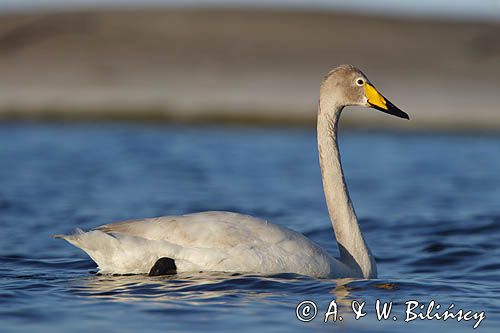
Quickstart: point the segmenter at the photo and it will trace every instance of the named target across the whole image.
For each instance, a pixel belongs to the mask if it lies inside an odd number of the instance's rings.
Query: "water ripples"
[[[325,206],[317,161],[314,132],[294,129],[243,129],[93,125],[2,124],[0,130],[0,168],[0,317],[5,332],[27,329],[63,333],[77,327],[81,330],[158,331],[226,330],[288,332],[304,330],[324,331],[333,329],[318,320],[308,326],[301,325],[294,317],[295,305],[307,298],[324,308],[334,298],[345,311],[355,299],[373,304],[378,298],[402,306],[407,300],[438,301],[444,306],[453,303],[466,309],[487,310],[487,319],[482,332],[500,325],[499,282],[500,210],[498,206],[500,175],[483,167],[500,165],[498,137],[460,137],[348,133],[340,137],[346,176],[365,236],[377,259],[380,278],[375,280],[317,279],[290,274],[267,276],[228,274],[181,274],[168,277],[126,276],[98,276],[94,263],[77,250],[51,238],[51,234],[67,232],[77,227],[88,228],[118,220],[205,210],[230,210],[258,216],[299,231],[333,253],[338,253]],[[459,332],[470,332],[470,325],[420,322],[414,326],[350,320],[343,328],[363,332],[406,331],[413,328]],[[467,158],[480,154],[482,167],[479,172],[474,159]]]

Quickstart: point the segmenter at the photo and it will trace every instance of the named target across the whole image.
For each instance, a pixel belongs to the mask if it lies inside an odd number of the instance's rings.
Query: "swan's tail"
[[[63,239],[71,244],[87,253],[98,266],[100,273],[125,274],[139,274],[148,273],[158,259],[162,257],[176,258],[179,250],[176,245],[163,241],[148,240],[143,238],[116,233],[108,233],[98,230],[92,230],[87,232],[77,229],[74,234],[64,235],[54,235],[53,237],[59,239]]]

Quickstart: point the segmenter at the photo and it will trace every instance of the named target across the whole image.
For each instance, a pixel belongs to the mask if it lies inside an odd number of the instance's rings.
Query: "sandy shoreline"
[[[226,121],[312,124],[314,120],[318,87],[323,74],[336,64],[349,62],[362,68],[383,93],[412,116],[412,121],[398,126],[421,129],[479,129],[500,130],[500,111],[497,100],[500,84],[500,23],[486,23],[404,20],[324,13],[303,12],[220,10],[183,10],[149,9],[140,11],[92,11],[41,15],[27,14],[0,17],[0,119],[149,119],[155,121]],[[345,123],[354,126],[391,127],[394,120],[374,112],[356,110],[345,114]]]

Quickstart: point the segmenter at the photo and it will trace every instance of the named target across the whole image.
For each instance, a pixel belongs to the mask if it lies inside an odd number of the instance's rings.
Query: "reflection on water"
[[[79,285],[71,289],[76,295],[90,297],[94,297],[125,302],[136,300],[148,299],[160,302],[172,302],[181,301],[186,304],[198,305],[209,300],[210,304],[225,303],[225,299],[235,295],[247,297],[256,300],[272,296],[272,290],[284,287],[284,281],[277,278],[269,277],[230,275],[222,273],[201,273],[196,275],[182,274],[163,277],[150,277],[146,275],[116,276],[90,276],[80,281]],[[291,276],[289,283],[294,280]]]
[[[51,239],[50,235],[69,231],[78,226],[86,229],[115,220],[210,210],[229,210],[258,216],[302,232],[333,253],[337,251],[324,202],[313,131],[293,129],[264,129],[132,126],[128,125],[81,125],[3,124],[0,128],[0,271],[0,316],[2,331],[31,330],[64,333],[76,326],[83,331],[99,329],[124,331],[155,330],[193,331],[202,330],[276,331],[331,330],[332,326],[369,332],[404,331],[410,329],[470,332],[472,323],[451,321],[379,322],[373,317],[376,299],[394,303],[394,314],[403,318],[405,301],[414,299],[424,302],[435,300],[445,307],[452,303],[461,308],[487,312],[480,331],[493,331],[500,324],[499,279],[500,208],[499,137],[400,135],[377,133],[344,133],[340,139],[348,184],[367,240],[377,259],[380,278],[376,280],[319,280],[291,274],[269,276],[214,274],[185,274],[166,277],[128,276],[96,276],[94,264],[84,254],[62,242]],[[334,298],[346,319],[342,322],[324,324],[320,315],[310,323],[300,323],[295,317],[295,306],[303,300],[313,300],[323,312]],[[366,301],[368,316],[356,322],[349,310],[353,300]]]

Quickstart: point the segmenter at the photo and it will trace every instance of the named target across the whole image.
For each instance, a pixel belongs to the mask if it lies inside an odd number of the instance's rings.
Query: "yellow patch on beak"
[[[370,84],[365,82],[364,87],[366,96],[368,100],[368,103],[372,106],[374,106],[384,110],[388,110],[387,102],[383,96]]]

